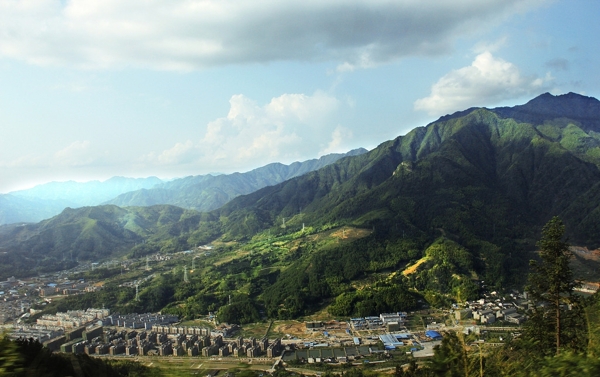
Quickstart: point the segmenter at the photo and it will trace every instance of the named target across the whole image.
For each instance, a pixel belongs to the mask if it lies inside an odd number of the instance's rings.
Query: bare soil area
[[[288,334],[297,337],[301,337],[305,336],[306,332],[306,324],[302,322],[296,323],[289,323],[279,324],[274,326],[274,332],[284,334]]]

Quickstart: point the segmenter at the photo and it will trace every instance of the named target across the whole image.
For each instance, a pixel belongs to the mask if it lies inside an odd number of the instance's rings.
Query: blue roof
[[[427,331],[426,331],[425,335],[430,338],[435,339],[439,339],[443,337],[439,332],[433,330],[429,330]]]

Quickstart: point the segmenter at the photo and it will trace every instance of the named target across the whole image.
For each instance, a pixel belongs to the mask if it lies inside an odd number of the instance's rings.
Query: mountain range
[[[248,194],[264,187],[274,185],[292,178],[297,177],[331,164],[344,157],[355,156],[368,152],[363,147],[343,154],[334,153],[323,156],[318,159],[309,160],[302,162],[295,162],[289,165],[274,163],[243,173],[236,173],[224,175],[208,175],[192,176],[158,184],[150,189],[142,189],[122,194],[104,203],[122,206],[148,206],[158,204],[169,204],[188,209],[192,209],[200,211],[209,211],[220,207],[237,196]]]
[[[37,222],[55,216],[68,207],[75,208],[105,204],[115,204],[121,206],[144,206],[160,204],[172,204],[183,208],[206,211],[218,208],[234,197],[252,192],[266,186],[275,184],[320,168],[336,161],[341,158],[365,153],[366,149],[356,149],[344,154],[336,153],[326,155],[319,158],[287,165],[275,163],[243,173],[192,176],[165,181],[155,177],[139,178],[114,177],[105,181],[77,182],[73,181],[63,182],[52,182],[36,186],[30,189],[22,190],[0,195],[0,224]]]
[[[5,224],[24,222],[37,222],[55,216],[68,207],[74,208],[97,205],[109,200],[122,193],[145,188],[150,188],[163,181],[155,177],[139,178],[114,177],[103,182],[98,181],[82,182],[69,181],[65,182],[52,182],[36,186],[30,189],[16,191],[0,195],[0,225]]]
[[[553,216],[560,216],[565,223],[570,242],[582,246],[599,247],[600,228],[600,101],[573,93],[556,96],[546,93],[520,106],[489,109],[473,108],[450,115],[384,143],[369,152],[343,158],[312,171],[302,170],[306,174],[280,173],[281,183],[269,185],[260,177],[235,177],[246,183],[240,191],[224,186],[218,177],[192,178],[188,181],[162,183],[154,188],[128,193],[110,201],[125,206],[157,203],[169,193],[169,204],[120,208],[114,204],[65,210],[57,216],[36,224],[0,226],[0,276],[29,273],[34,260],[38,271],[63,268],[80,260],[95,260],[129,252],[135,255],[183,250],[216,240],[234,241],[249,240],[258,233],[283,234],[299,231],[305,224],[315,229],[331,229],[342,226],[370,229],[372,240],[380,245],[401,245],[408,239],[424,252],[433,243],[445,240],[468,252],[471,273],[501,286],[523,272],[542,226]],[[394,247],[382,247],[378,252],[368,256],[367,264],[394,252]],[[208,199],[218,197],[224,205],[211,207]],[[290,268],[281,272],[277,281],[284,281]]]

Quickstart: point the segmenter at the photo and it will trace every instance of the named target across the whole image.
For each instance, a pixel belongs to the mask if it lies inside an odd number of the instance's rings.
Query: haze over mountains
[[[243,173],[215,175],[199,175],[164,181],[156,177],[138,178],[114,177],[103,182],[95,181],[81,183],[72,181],[64,182],[52,182],[27,189],[0,195],[0,225],[21,222],[37,222],[56,215],[67,207],[74,208],[104,204],[115,204],[121,206],[144,206],[160,204],[173,204],[184,208],[205,211],[217,208],[237,196],[249,193],[266,186],[275,184],[320,168],[334,162],[343,157],[365,153],[366,149],[357,149],[344,154],[329,154],[320,158],[286,165],[278,163],[271,164]]]
[[[559,96],[544,94],[520,106],[493,109],[475,108],[453,114],[384,143],[367,153],[341,159],[319,169],[235,198],[219,208],[204,213],[169,205],[121,208],[111,205],[66,210],[54,218],[26,226],[5,226],[0,228],[0,263],[4,268],[0,275],[30,272],[31,261],[35,260],[39,271],[63,268],[80,260],[95,260],[128,253],[138,256],[156,252],[178,251],[216,240],[245,240],[267,231],[273,234],[299,231],[305,223],[314,229],[329,229],[344,225],[371,229],[374,242],[394,244],[406,238],[423,248],[441,236],[452,240],[468,251],[472,273],[498,285],[519,281],[541,227],[552,216],[560,215],[566,225],[570,241],[582,246],[599,247],[600,224],[600,102],[596,99],[570,93]],[[158,189],[142,190],[117,198],[121,204],[152,203],[164,193],[176,193],[171,200],[190,205],[190,198],[200,197],[199,206],[206,200],[193,189],[186,192],[187,182],[161,184]],[[196,184],[210,191],[213,197],[228,194],[217,189],[218,176],[208,183],[199,177]],[[414,253],[400,250],[403,256],[394,263],[406,263]],[[392,248],[372,257],[383,258],[396,249]],[[285,269],[276,281],[287,279]],[[278,173],[282,180],[293,173]],[[264,181],[255,178],[246,178],[246,182]],[[367,266],[376,261],[364,260]]]
[[[200,211],[209,211],[220,207],[227,202],[238,196],[248,194],[266,186],[270,186],[321,168],[335,162],[343,157],[356,156],[367,152],[367,149],[359,148],[343,154],[329,154],[316,159],[300,162],[295,162],[289,165],[274,163],[243,173],[236,173],[224,175],[209,175],[193,176],[162,183],[157,185],[150,189],[142,189],[125,193],[105,203],[121,206],[146,206],[158,204],[169,204],[188,209],[194,209]]]
[[[68,207],[74,208],[97,205],[125,192],[146,188],[150,188],[163,181],[156,177],[142,178],[137,178],[114,177],[103,182],[95,181],[82,183],[73,181],[61,182],[52,182],[34,187],[30,189],[17,191],[0,195],[0,224],[23,222],[36,222],[56,215]]]

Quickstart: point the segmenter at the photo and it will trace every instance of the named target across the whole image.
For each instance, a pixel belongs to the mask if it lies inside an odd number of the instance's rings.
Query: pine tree
[[[532,317],[528,325],[530,335],[539,339],[544,347],[544,338],[546,334],[554,337],[554,351],[558,355],[563,345],[566,332],[563,326],[567,319],[567,311],[579,302],[573,293],[579,283],[575,281],[569,265],[569,261],[572,255],[569,249],[569,245],[563,239],[565,228],[563,223],[558,217],[554,217],[542,228],[542,236],[537,245],[540,251],[540,261],[530,261],[531,271],[529,278],[529,284],[527,289],[536,304]]]

